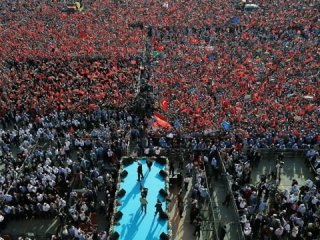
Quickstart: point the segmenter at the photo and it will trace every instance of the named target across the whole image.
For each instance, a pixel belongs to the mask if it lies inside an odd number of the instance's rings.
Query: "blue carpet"
[[[150,173],[148,170],[145,159],[141,161],[143,168],[144,179],[141,182],[145,188],[148,188],[147,200],[148,202],[146,214],[141,212],[140,203],[140,185],[137,180],[138,178],[137,173],[138,161],[124,168],[129,173],[122,183],[121,181],[120,188],[126,189],[126,193],[124,197],[120,199],[122,205],[116,210],[119,210],[124,214],[120,220],[120,225],[114,227],[114,230],[118,232],[121,240],[159,240],[159,237],[162,232],[168,233],[168,221],[160,220],[158,214],[154,217],[155,209],[155,204],[159,198],[162,202],[162,207],[165,212],[166,204],[159,194],[161,188],[165,189],[165,182],[158,172],[166,167],[154,162]]]

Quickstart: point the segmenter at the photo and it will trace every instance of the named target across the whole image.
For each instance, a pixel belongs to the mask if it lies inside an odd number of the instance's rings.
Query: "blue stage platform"
[[[159,214],[155,217],[155,205],[158,199],[160,199],[162,203],[162,207],[165,212],[166,208],[166,203],[163,198],[159,195],[159,191],[161,188],[165,189],[165,180],[159,175],[159,171],[166,167],[155,162],[151,168],[151,172],[149,172],[146,164],[146,160],[139,160],[124,168],[128,173],[127,177],[120,183],[120,189],[124,189],[127,193],[123,197],[118,200],[123,204],[116,209],[124,214],[123,215],[119,222],[120,226],[114,226],[114,231],[118,232],[120,236],[119,240],[159,240],[159,237],[162,232],[168,234],[168,221],[159,219]],[[138,162],[142,163],[144,177],[141,182],[145,188],[148,188],[147,200],[148,202],[146,214],[141,212],[140,203],[140,183],[137,181],[138,177],[137,172]]]

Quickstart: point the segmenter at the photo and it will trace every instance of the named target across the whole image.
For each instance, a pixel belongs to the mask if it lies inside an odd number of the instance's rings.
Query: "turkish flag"
[[[154,112],[154,116],[155,116],[165,121],[167,121],[166,117],[163,115],[157,112]]]
[[[166,117],[161,114],[157,112],[154,112],[154,117],[153,117],[155,121],[154,122],[152,125],[152,126],[157,128],[160,127],[165,128],[169,128],[169,129],[173,127],[168,123],[168,122],[166,118]]]
[[[153,125],[153,127],[156,127],[169,128],[169,129],[173,127],[166,121],[156,116],[154,116],[155,121]]]
[[[167,98],[163,98],[161,101],[161,106],[164,111],[168,111],[168,99]]]

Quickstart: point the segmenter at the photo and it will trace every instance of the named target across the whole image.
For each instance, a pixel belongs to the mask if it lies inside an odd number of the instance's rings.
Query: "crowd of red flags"
[[[48,70],[33,75],[27,70],[2,71],[0,80],[2,89],[0,101],[1,111],[5,111],[9,108],[35,108],[40,107],[42,112],[46,112],[46,107],[52,105],[54,109],[81,109],[85,107],[94,110],[103,105],[118,106],[124,102],[128,104],[133,97],[133,75],[139,72],[136,60],[130,60],[130,56],[140,56],[144,50],[147,37],[145,29],[129,27],[130,23],[139,22],[146,26],[152,26],[151,50],[160,53],[152,70],[151,84],[159,90],[158,100],[160,109],[168,119],[154,115],[158,126],[168,127],[177,118],[185,119],[180,122],[185,129],[200,130],[219,126],[222,121],[227,120],[231,125],[240,129],[256,126],[256,132],[263,133],[271,129],[278,132],[287,131],[299,137],[303,129],[312,130],[319,126],[319,109],[320,83],[317,75],[319,67],[318,61],[319,55],[316,38],[317,20],[313,7],[296,0],[289,1],[284,11],[278,11],[276,6],[284,3],[278,2],[270,9],[267,2],[261,2],[262,6],[268,8],[267,14],[261,11],[246,15],[234,8],[229,1],[192,1],[188,5],[181,1],[170,2],[166,7],[162,2],[157,0],[147,5],[141,0],[131,2],[130,7],[111,1],[104,0],[93,2],[83,13],[65,14],[43,1],[38,7],[34,1],[24,3],[30,9],[19,8],[14,12],[7,11],[1,18],[0,58],[10,61],[22,62],[32,59],[48,59]],[[94,69],[76,66],[80,79],[72,82],[66,71],[52,71],[52,62],[59,63],[94,56],[102,56],[114,62],[121,58],[130,63],[131,68],[122,69],[114,64],[102,78],[104,63]],[[245,30],[230,29],[226,23],[236,16],[239,21],[240,28]],[[295,7],[303,3],[303,8],[299,10]]]

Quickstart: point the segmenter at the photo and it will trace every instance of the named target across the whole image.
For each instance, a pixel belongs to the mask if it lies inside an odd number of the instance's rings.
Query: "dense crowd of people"
[[[86,12],[69,15],[58,10],[60,6],[47,1],[34,7],[31,3],[16,4],[13,10],[5,2],[0,6],[5,10],[1,16],[2,28],[0,47],[5,60],[12,60],[14,66],[5,64],[1,74],[1,109],[14,108],[16,102],[20,108],[26,98],[26,106],[36,105],[40,98],[44,106],[39,106],[42,113],[52,110],[46,106],[54,102],[55,108],[69,107],[81,111],[89,105],[94,109],[96,105],[123,106],[133,97],[134,75],[139,72],[139,63],[132,56],[141,56],[147,41],[151,46],[149,59],[151,79],[147,82],[153,86],[155,98],[170,122],[180,121],[180,129],[184,131],[201,131],[205,129],[218,129],[223,121],[229,122],[232,128],[244,137],[248,135],[255,137],[261,135],[286,140],[294,138],[295,142],[308,138],[307,143],[315,143],[319,141],[319,135],[316,127],[319,123],[319,110],[318,53],[316,49],[319,30],[316,17],[317,6],[312,1],[298,2],[257,2],[261,7],[250,13],[246,12],[233,1],[226,1],[222,3],[213,1],[194,1],[191,7],[182,1],[176,1],[171,3],[155,1],[149,3],[138,1],[128,4],[116,1],[91,1]],[[71,60],[95,56],[113,59],[101,64],[86,60]],[[36,89],[32,94],[27,90],[31,88]],[[32,64],[22,64],[31,59]],[[73,99],[65,96],[78,95]],[[12,91],[25,94],[15,95]],[[118,59],[124,62],[118,66]],[[47,59],[37,61],[32,59]]]
[[[94,58],[92,59],[79,59],[67,61],[43,60],[31,61],[19,63],[13,62],[8,67],[9,69],[2,74],[0,91],[1,95],[0,104],[1,108],[0,113],[3,117],[13,111],[31,113],[33,118],[37,115],[41,116],[50,112],[62,110],[77,113],[88,113],[101,108],[110,108],[115,107],[119,108],[131,105],[137,93],[137,88],[139,81],[138,57],[130,61],[121,59],[108,59]]]
[[[61,231],[66,239],[70,237],[96,239],[97,232],[93,223],[98,208],[104,209],[106,214],[111,214],[118,159],[126,153],[129,137],[136,142],[135,150],[138,156],[147,155],[175,144],[168,132],[186,137],[185,146],[195,151],[210,149],[209,155],[199,157],[200,164],[207,164],[216,179],[222,171],[214,153],[219,150],[230,178],[241,215],[244,232],[251,236],[261,235],[264,239],[302,234],[306,239],[313,239],[318,233],[318,205],[316,184],[310,181],[302,185],[294,182],[288,191],[274,194],[274,200],[278,204],[273,213],[265,212],[270,188],[266,180],[257,190],[248,185],[252,168],[260,158],[258,148],[309,149],[307,157],[316,174],[320,176],[319,152],[311,147],[320,143],[319,124],[319,33],[318,4],[314,0],[298,1],[251,1],[259,7],[250,12],[244,10],[245,2],[208,0],[202,1],[122,1],[94,0],[86,1],[83,12],[68,14],[62,11],[63,1],[0,1],[0,152],[0,162],[4,167],[0,180],[0,228],[13,219],[60,215]],[[140,91],[141,76],[152,91],[149,97],[156,103],[149,108],[159,110],[166,129],[153,124],[149,118],[135,116],[126,110],[131,107]],[[196,236],[202,224],[197,212],[207,193],[202,171],[197,168],[192,207],[195,211],[191,220],[196,224]],[[219,131],[228,133],[215,142],[194,138],[192,133],[216,136]],[[142,138],[145,127],[149,127],[149,138],[144,152]],[[249,147],[248,154],[243,152],[244,145]],[[107,237],[107,233],[100,233],[100,239]],[[155,134],[158,138],[157,142],[150,140]],[[86,189],[79,193],[74,189]]]
[[[125,9],[121,8],[111,1],[86,1],[87,12],[76,12],[70,15],[62,11],[63,1],[2,1],[0,6],[1,10],[0,20],[1,24],[1,38],[0,43],[1,57],[7,60],[23,61],[27,59],[41,58],[40,59],[52,58],[69,59],[74,57],[113,56],[118,58],[137,55],[143,51],[145,42],[145,31],[142,29],[133,29],[129,27],[132,16],[125,17]]]
[[[218,4],[224,14],[218,14],[214,11],[218,6],[213,7],[208,11],[202,11],[196,7],[195,11],[206,19],[210,19],[207,24],[204,20],[199,26],[193,23],[193,11],[185,15],[184,24],[171,24],[161,27],[155,27],[152,42],[154,53],[154,71],[152,83],[159,96],[159,101],[164,101],[168,117],[173,121],[178,117],[183,127],[195,130],[212,127],[219,128],[222,121],[227,120],[236,128],[248,130],[250,134],[273,134],[280,137],[293,135],[297,137],[307,134],[315,134],[314,141],[318,141],[318,135],[315,127],[319,125],[319,108],[318,104],[319,94],[318,76],[319,70],[317,62],[318,54],[316,49],[319,31],[315,16],[316,7],[299,1],[263,3],[263,7],[249,14],[234,8],[230,0]],[[207,6],[201,0],[200,6]],[[206,3],[214,5],[214,0]]]
[[[290,188],[283,190],[277,188],[281,179],[281,170],[285,165],[283,153],[279,154],[272,171],[267,175],[261,175],[259,184],[252,185],[251,176],[252,168],[257,166],[261,159],[258,146],[249,146],[246,153],[238,149],[234,145],[230,148],[220,148],[220,156],[227,175],[226,177],[230,184],[230,192],[226,194],[226,198],[222,205],[229,207],[234,199],[240,219],[244,236],[247,240],[256,238],[263,239],[316,239],[320,237],[319,228],[320,221],[319,210],[319,191],[320,183],[318,174],[313,181],[309,179],[302,184],[293,178]],[[319,160],[319,150],[309,147],[306,156],[311,164],[310,169],[315,166],[313,164]],[[304,162],[309,166],[309,161]]]
[[[73,115],[60,111],[35,120],[27,113],[10,115],[4,122],[6,127],[0,130],[0,162],[1,166],[0,189],[0,225],[2,230],[11,221],[22,219],[43,218],[54,218],[59,216],[59,227],[58,231],[60,239],[69,239],[73,237],[84,239],[98,235],[97,228],[97,214],[103,214],[103,218],[110,220],[113,213],[114,202],[119,166],[119,159],[127,153],[131,130],[139,127],[141,123],[138,117],[129,114],[124,111],[97,111],[93,114],[85,116],[80,114]],[[102,228],[108,231],[108,224]]]

